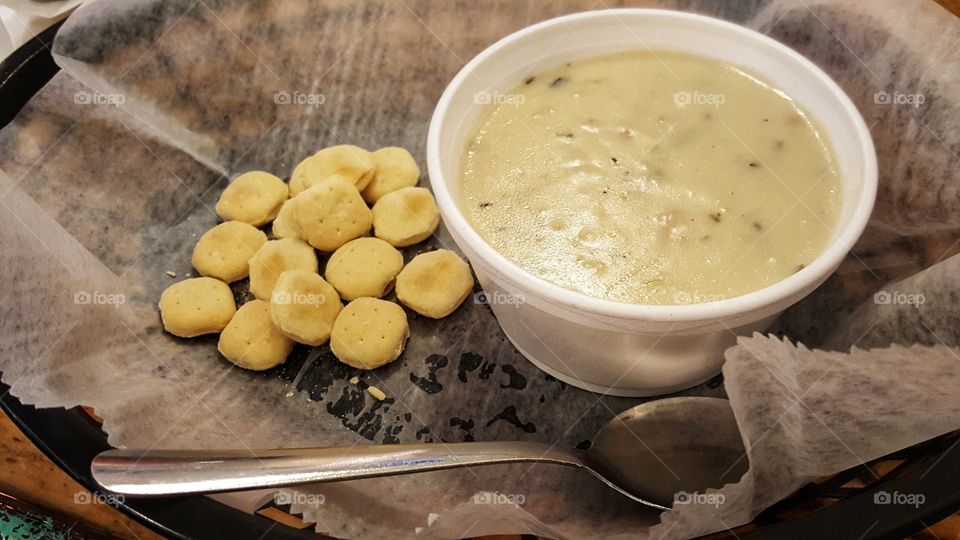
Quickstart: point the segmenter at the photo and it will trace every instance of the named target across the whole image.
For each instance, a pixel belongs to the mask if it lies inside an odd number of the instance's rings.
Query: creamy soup
[[[462,165],[461,205],[475,228],[494,248],[526,270],[562,286],[601,298],[630,303],[681,304],[718,300],[763,288],[800,270],[820,253],[831,237],[841,205],[839,175],[830,144],[819,127],[787,94],[741,68],[711,59],[667,51],[631,51],[571,62],[554,70],[531,75],[509,93],[478,94],[477,98],[490,103],[467,147]]]

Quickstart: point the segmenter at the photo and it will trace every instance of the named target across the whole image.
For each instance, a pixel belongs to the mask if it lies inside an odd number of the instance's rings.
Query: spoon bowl
[[[442,443],[238,451],[112,449],[97,455],[91,463],[91,475],[104,490],[130,496],[161,496],[248,490],[394,475],[497,463],[534,462],[550,463],[583,469],[617,491],[638,502],[661,510],[670,506],[680,493],[692,493],[739,479],[747,467],[742,440],[727,399],[697,397],[677,397],[640,404],[614,417],[598,432],[590,448],[583,451],[530,442],[498,442]]]
[[[681,493],[693,493],[737,481],[747,470],[747,462],[741,436],[728,401],[720,398],[680,397],[652,401],[630,408],[616,416],[599,430],[585,456],[592,470],[600,472],[597,477],[627,496],[658,506],[669,507]]]

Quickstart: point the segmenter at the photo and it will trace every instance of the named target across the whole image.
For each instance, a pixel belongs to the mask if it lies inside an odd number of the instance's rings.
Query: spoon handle
[[[157,496],[244,490],[393,475],[488,464],[519,462],[546,462],[578,467],[584,466],[577,452],[539,443],[517,442],[445,443],[402,445],[363,445],[344,447],[234,451],[156,450],[112,449],[99,454],[91,462],[91,473],[99,485],[111,492],[135,496]]]

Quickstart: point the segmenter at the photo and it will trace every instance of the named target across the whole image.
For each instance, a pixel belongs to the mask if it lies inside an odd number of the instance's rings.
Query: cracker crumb
[[[360,377],[354,376],[350,378],[348,382],[351,384],[355,385],[358,384],[359,380],[359,378]]]
[[[371,385],[366,389],[368,393],[376,399],[382,402],[386,398],[386,394],[377,387]]]
[[[169,277],[173,278],[177,277],[177,273],[169,270],[165,272]]]

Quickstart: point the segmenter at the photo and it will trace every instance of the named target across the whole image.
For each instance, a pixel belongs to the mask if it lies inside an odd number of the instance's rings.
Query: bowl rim
[[[430,123],[427,138],[427,165],[433,191],[446,224],[478,257],[520,288],[548,302],[579,312],[622,319],[658,322],[694,322],[727,318],[773,306],[799,293],[807,294],[831,275],[859,239],[869,220],[875,201],[878,180],[876,153],[869,130],[855,105],[835,81],[811,61],[791,48],[764,34],[734,23],[708,16],[665,9],[645,8],[618,8],[578,12],[542,21],[505,36],[483,50],[462,67],[445,89],[438,102]],[[623,16],[645,16],[676,21],[711,25],[774,49],[798,63],[831,94],[851,122],[856,135],[856,147],[861,154],[863,173],[859,179],[862,189],[847,224],[813,261],[800,271],[760,289],[737,296],[709,302],[686,304],[642,304],[603,299],[561,286],[527,271],[493,248],[472,226],[455,201],[444,177],[440,161],[442,141],[440,132],[445,121],[453,98],[478,66],[500,51],[529,36],[550,27],[569,24],[588,19],[618,19]]]

